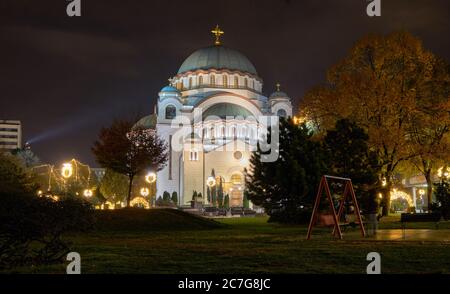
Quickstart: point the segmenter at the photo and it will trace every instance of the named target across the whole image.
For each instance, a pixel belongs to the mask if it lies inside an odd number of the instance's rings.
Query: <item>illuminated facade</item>
[[[224,193],[230,196],[230,206],[242,206],[244,185],[243,170],[248,166],[251,153],[256,145],[261,125],[259,119],[263,116],[292,116],[292,106],[290,98],[280,90],[279,83],[275,93],[267,97],[262,93],[263,83],[252,63],[241,52],[222,46],[220,36],[224,33],[217,27],[213,32],[216,38],[213,46],[200,49],[191,54],[182,64],[176,75],[169,80],[170,84],[160,91],[155,113],[140,120],[138,124],[148,128],[154,128],[160,138],[169,143],[169,159],[165,168],[157,173],[157,196],[162,195],[164,191],[178,193],[180,205],[187,205],[192,198],[193,191],[201,192],[206,205],[207,183],[213,172],[216,178],[216,185],[221,182]]]

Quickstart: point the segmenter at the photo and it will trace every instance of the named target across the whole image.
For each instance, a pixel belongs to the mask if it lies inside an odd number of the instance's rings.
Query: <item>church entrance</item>
[[[242,207],[243,205],[243,180],[241,175],[239,174],[233,174],[231,178],[230,199],[230,207]]]

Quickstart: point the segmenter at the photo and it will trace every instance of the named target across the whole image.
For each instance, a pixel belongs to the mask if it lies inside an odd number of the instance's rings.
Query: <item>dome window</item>
[[[165,118],[168,119],[174,119],[176,116],[176,107],[172,105],[170,105],[166,107],[165,112]]]
[[[238,88],[239,86],[239,79],[236,75],[234,79],[234,84],[235,88]]]
[[[210,84],[213,88],[215,85],[215,77],[216,76],[212,75],[210,77]]]
[[[225,75],[223,75],[223,85],[225,88],[228,87],[228,77]]]

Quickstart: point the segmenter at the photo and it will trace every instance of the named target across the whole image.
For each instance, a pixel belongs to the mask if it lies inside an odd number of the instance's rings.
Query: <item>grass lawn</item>
[[[311,241],[305,241],[307,226],[290,226],[267,223],[266,217],[224,219],[218,220],[219,224],[208,221],[202,224],[200,219],[195,218],[196,225],[176,226],[174,230],[167,226],[175,225],[177,216],[179,222],[190,223],[180,216],[170,214],[168,223],[163,222],[162,229],[139,229],[125,230],[125,226],[114,227],[111,217],[104,217],[105,222],[94,232],[67,236],[73,243],[73,250],[81,254],[82,273],[177,273],[181,274],[194,273],[365,273],[367,264],[366,254],[373,251],[379,252],[382,257],[381,264],[383,273],[450,273],[450,243],[441,241],[425,242],[403,241],[377,241],[368,239],[352,238],[341,240],[333,240],[327,231],[317,229]],[[13,271],[23,273],[65,273],[65,264],[48,266],[20,268]],[[384,220],[379,228],[397,228],[398,217]],[[441,224],[440,230],[450,233],[450,223]],[[434,228],[434,224],[420,224],[419,228]],[[142,216],[135,224],[140,227],[146,218]],[[416,228],[416,224],[409,224],[407,228]]]

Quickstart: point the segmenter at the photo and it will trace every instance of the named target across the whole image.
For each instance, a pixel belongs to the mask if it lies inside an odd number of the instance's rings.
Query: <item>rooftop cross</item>
[[[225,31],[222,31],[219,27],[219,25],[216,25],[215,29],[210,32],[215,36],[215,43],[213,43],[217,46],[221,45],[220,38],[222,34],[223,36],[224,32]]]
[[[276,88],[279,93],[281,85],[279,82],[278,82],[276,84]]]

